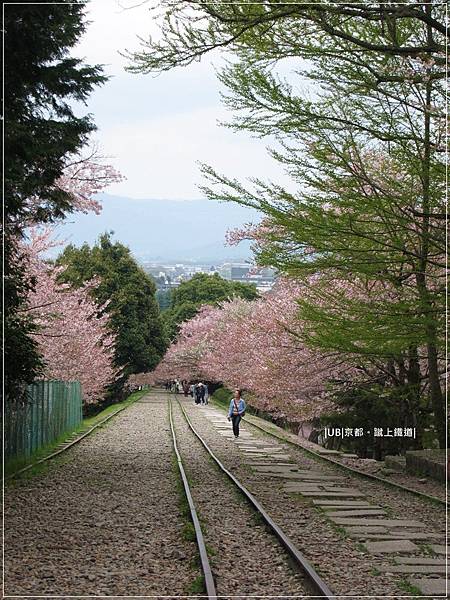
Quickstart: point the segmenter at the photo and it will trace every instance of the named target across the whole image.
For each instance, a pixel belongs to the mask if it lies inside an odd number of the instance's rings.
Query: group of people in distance
[[[167,381],[165,385],[165,389],[174,393],[183,393],[185,397],[188,397],[189,395],[195,399],[195,404],[208,404],[209,390],[208,385],[201,382],[195,383],[190,383],[186,380],[182,380],[180,383],[176,378],[172,381]]]
[[[204,405],[208,404],[209,391],[207,384],[203,384],[201,381],[196,384],[192,384],[189,388],[189,392],[194,399],[196,405]],[[185,396],[187,395],[185,392]]]
[[[208,385],[200,381],[196,384],[190,383],[186,380],[180,381],[176,380],[166,382],[165,389],[178,394],[182,391],[185,397],[189,396],[194,397],[195,405],[208,405],[209,392]],[[230,402],[227,419],[232,422],[233,433],[235,438],[239,438],[239,425],[242,418],[245,414],[246,408],[245,402],[241,396],[241,389],[235,389],[233,396]]]

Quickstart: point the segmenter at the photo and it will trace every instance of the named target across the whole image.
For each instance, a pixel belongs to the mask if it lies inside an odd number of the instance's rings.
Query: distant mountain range
[[[257,222],[261,219],[258,212],[232,203],[222,203],[205,200],[182,200],[136,199],[102,194],[100,197],[104,208],[99,216],[92,213],[71,215],[58,229],[58,236],[78,246],[87,241],[91,246],[102,232],[113,230],[113,238],[127,245],[138,259],[161,261],[202,261],[245,260],[251,257],[250,243],[243,242],[236,247],[224,246],[226,230],[241,226],[248,222]]]

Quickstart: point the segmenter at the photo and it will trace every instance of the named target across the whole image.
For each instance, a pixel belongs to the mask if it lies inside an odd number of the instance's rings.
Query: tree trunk
[[[427,285],[427,274],[429,243],[430,215],[430,178],[431,156],[430,130],[431,122],[430,118],[432,83],[430,69],[426,86],[426,94],[424,120],[424,144],[422,182],[422,208],[423,216],[421,226],[422,241],[416,281],[421,305],[425,321],[425,331],[427,343],[427,358],[429,374],[429,383],[430,397],[434,414],[434,421],[440,447],[446,448],[446,430],[444,400],[439,378],[437,342],[437,327],[433,315],[434,308]],[[431,26],[427,24],[427,44],[433,43]],[[427,3],[423,5],[426,15],[431,17],[431,4]]]

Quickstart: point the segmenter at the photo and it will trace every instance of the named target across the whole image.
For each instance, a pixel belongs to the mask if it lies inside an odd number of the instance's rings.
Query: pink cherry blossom
[[[101,210],[101,204],[95,196],[113,183],[119,182],[125,178],[118,171],[106,162],[106,158],[100,155],[95,145],[84,154],[67,157],[66,164],[63,174],[55,183],[55,188],[60,189],[70,194],[72,207],[76,211],[86,213],[92,211],[98,214]],[[28,220],[22,226],[35,226],[34,216],[43,201],[38,197],[30,197],[27,202]]]
[[[303,287],[288,280],[280,280],[274,290],[259,300],[252,302],[236,298],[217,307],[206,306],[192,319],[183,324],[177,341],[169,349],[162,361],[151,375],[155,379],[195,379],[199,378],[222,383],[231,388],[239,387],[245,389],[252,404],[277,416],[289,415],[292,419],[309,420],[335,408],[330,399],[327,385],[331,378],[347,378],[354,370],[353,366],[339,358],[336,353],[328,355],[307,349],[292,332],[302,326],[297,317],[298,307],[296,299],[305,291]]]
[[[30,243],[22,246],[24,253],[27,257],[29,274],[35,279],[35,288],[29,295],[27,309],[40,329],[35,335],[41,353],[45,362],[45,378],[69,381],[81,381],[84,404],[94,403],[102,399],[106,386],[113,382],[118,374],[113,364],[115,336],[110,332],[108,315],[97,306],[87,293],[96,282],[92,280],[81,288],[73,289],[68,285],[58,283],[57,278],[64,268],[56,267],[42,259],[40,255],[56,244],[51,239],[51,230],[39,233],[32,230]]]

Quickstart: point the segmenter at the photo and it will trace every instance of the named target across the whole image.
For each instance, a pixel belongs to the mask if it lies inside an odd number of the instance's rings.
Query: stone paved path
[[[447,581],[442,576],[446,574],[446,560],[440,542],[444,543],[443,533],[430,530],[426,523],[413,519],[408,519],[407,515],[389,516],[381,506],[372,504],[364,492],[364,483],[355,478],[358,487],[342,483],[345,480],[336,469],[336,475],[325,474],[323,469],[305,470],[296,468],[295,463],[289,463],[289,453],[276,441],[269,443],[253,435],[247,429],[242,435],[243,439],[235,440],[224,413],[220,410],[209,407],[204,412],[204,416],[214,425],[221,436],[232,441],[246,457],[252,468],[262,476],[276,478],[282,480],[286,491],[300,495],[311,500],[315,505],[325,511],[330,521],[345,529],[348,535],[364,542],[366,550],[375,555],[381,554],[391,561],[380,566],[379,570],[388,573],[399,573],[407,577],[411,574],[427,576],[410,578],[410,583],[426,594],[445,595]],[[406,561],[402,554],[407,554],[410,558]],[[446,517],[443,511],[443,524]]]

